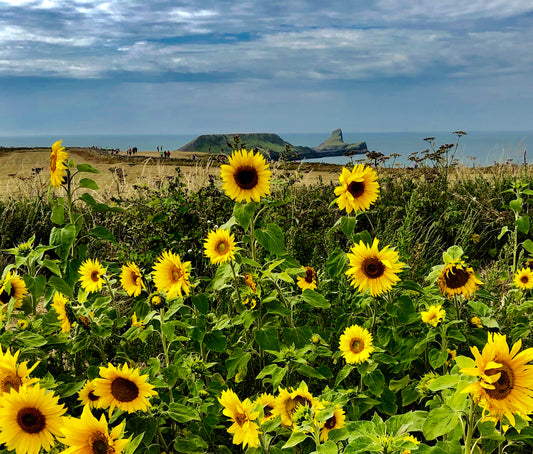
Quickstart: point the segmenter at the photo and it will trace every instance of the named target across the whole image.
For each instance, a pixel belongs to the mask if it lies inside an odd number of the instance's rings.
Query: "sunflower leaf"
[[[234,206],[233,215],[238,223],[243,229],[247,230],[251,222],[256,210],[257,203],[252,201],[246,204],[236,203]]]

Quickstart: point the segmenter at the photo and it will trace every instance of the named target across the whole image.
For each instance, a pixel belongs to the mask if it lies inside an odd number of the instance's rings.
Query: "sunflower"
[[[133,327],[137,327],[141,329],[145,328],[144,327],[144,324],[142,319],[140,320],[137,319],[137,316],[135,312],[134,312],[132,316],[131,322],[131,326]]]
[[[158,308],[164,305],[164,302],[161,296],[157,294],[152,294],[150,297],[150,303],[154,308]]]
[[[259,427],[254,421],[259,417],[259,412],[254,411],[251,401],[247,398],[241,402],[237,395],[230,389],[222,391],[221,397],[218,398],[220,404],[224,407],[223,414],[230,418],[233,422],[232,426],[228,429],[228,433],[233,434],[233,444],[243,444],[243,449],[247,446],[255,448],[259,446]]]
[[[245,283],[250,289],[253,293],[256,293],[257,291],[257,285],[253,278],[253,276],[247,273],[245,273]]]
[[[121,454],[123,450],[129,441],[128,439],[119,439],[124,428],[124,423],[118,425],[109,433],[108,424],[104,415],[98,420],[92,415],[90,407],[85,406],[80,419],[74,418],[69,418],[64,421],[61,431],[64,437],[58,440],[65,445],[69,447],[61,453],[64,454],[105,454],[110,453],[117,454]]]
[[[267,169],[269,166],[262,155],[253,153],[244,149],[239,151],[234,151],[229,159],[229,165],[222,165],[220,170],[223,183],[223,189],[230,198],[239,202],[245,201],[248,202],[252,200],[259,202],[260,198],[270,194],[270,185],[271,171]]]
[[[254,401],[253,406],[255,408],[260,405],[263,410],[263,416],[260,421],[262,425],[266,421],[273,419],[275,417],[274,410],[276,399],[272,394],[267,393],[263,393]]]
[[[339,180],[341,185],[335,188],[334,192],[337,197],[336,201],[340,210],[344,209],[349,213],[352,211],[364,211],[369,209],[371,205],[377,200],[379,193],[379,184],[377,181],[377,174],[373,169],[362,164],[353,166],[352,172],[343,167]]]
[[[478,285],[484,283],[476,277],[472,268],[468,268],[465,266],[463,261],[448,263],[442,270],[437,280],[437,282],[442,294],[451,298],[455,295],[467,298],[474,295],[475,291],[478,289]]]
[[[80,275],[80,279],[79,280],[84,291],[91,293],[99,290],[103,287],[104,280],[102,276],[106,271],[97,259],[94,260],[88,259],[83,262],[78,271]]]
[[[470,319],[470,323],[478,328],[482,328],[483,326],[482,322],[480,318],[476,316],[474,316]]]
[[[207,238],[204,243],[204,254],[210,259],[211,263],[217,265],[233,259],[235,258],[235,249],[236,251],[234,234],[230,234],[226,229],[218,229],[217,230],[209,232]]]
[[[303,268],[306,274],[305,277],[297,277],[297,284],[302,290],[309,289],[313,290],[317,287],[316,282],[316,273],[313,267],[305,266],[301,268]]]
[[[350,268],[344,273],[351,278],[351,285],[357,288],[362,292],[369,290],[372,296],[378,296],[390,290],[401,279],[396,275],[400,273],[404,265],[399,260],[398,252],[391,250],[388,245],[380,251],[378,248],[378,239],[374,238],[371,248],[361,241],[351,248],[352,253],[347,253]]]
[[[63,405],[58,404],[58,397],[42,388],[37,384],[30,387],[24,386],[20,387],[18,392],[14,389],[2,395],[2,405],[0,409],[0,443],[5,443],[8,450],[16,450],[16,454],[38,454],[43,447],[47,452],[54,444],[54,435],[59,435],[63,424],[62,417],[66,410]]]
[[[420,442],[415,436],[411,435],[407,435],[402,439],[405,441],[418,445],[420,444]],[[404,449],[401,454],[411,454],[411,449]]]
[[[105,408],[110,407],[109,411],[111,415],[115,407],[130,413],[140,410],[145,411],[151,405],[147,398],[158,394],[153,389],[153,385],[146,382],[148,375],[140,375],[138,368],[130,369],[128,365],[124,364],[121,369],[109,364],[108,367],[100,367],[100,378],[94,379],[95,385],[94,393],[101,398],[98,403],[98,407]]]
[[[61,187],[63,183],[67,168],[64,162],[68,159],[68,154],[62,146],[62,142],[63,141],[59,140],[52,145],[52,151],[50,155],[50,167],[51,185],[55,187]]]
[[[529,268],[523,268],[520,270],[518,270],[514,276],[514,282],[515,286],[523,290],[527,290],[533,288],[533,271]]]
[[[519,353],[521,346],[521,340],[517,341],[510,351],[506,340],[506,336],[498,333],[488,333],[488,340],[481,353],[476,346],[470,347],[475,359],[475,367],[461,369],[464,374],[480,378],[462,391],[472,393],[474,399],[483,409],[484,414],[488,413],[489,417],[501,420],[505,417],[514,427],[515,421],[514,414],[524,417],[533,412],[533,365],[527,365],[533,358],[533,348],[529,348]]]
[[[36,368],[39,363],[38,361],[28,369],[27,361],[17,364],[18,357],[20,353],[20,349],[13,356],[7,348],[4,355],[0,345],[0,396],[6,393],[9,393],[12,388],[17,392],[22,385],[29,385],[38,381],[38,378],[29,378],[29,374]]]
[[[61,324],[62,333],[70,333],[71,329],[71,324],[67,312],[66,308],[66,304],[68,300],[62,293],[56,292],[53,298],[53,302],[52,306],[55,310],[58,316],[58,318]]]
[[[339,347],[345,359],[348,364],[362,363],[368,360],[372,352],[374,351],[372,334],[364,328],[357,325],[352,325],[351,327],[347,327],[344,332],[340,337],[340,343]]]
[[[328,440],[328,435],[330,431],[335,429],[339,429],[345,426],[345,414],[343,409],[337,403],[334,408],[333,415],[324,422],[320,432],[320,441],[325,442]]]
[[[28,294],[28,290],[24,281],[16,272],[9,271],[2,282],[0,286],[0,302],[4,304],[8,304],[12,297],[15,299],[15,308],[20,308],[22,305],[22,299]]]
[[[158,291],[167,293],[167,298],[172,298],[178,296],[182,297],[182,292],[189,294],[189,283],[188,279],[190,272],[189,270],[190,262],[181,262],[180,256],[171,252],[165,251],[158,259],[156,263],[153,267],[152,277]]]
[[[422,311],[421,314],[422,321],[435,327],[444,319],[446,313],[444,309],[443,310],[441,305],[431,305],[427,311]]]
[[[128,295],[136,297],[140,295],[141,291],[145,286],[142,280],[142,276],[137,264],[130,262],[122,266],[122,271],[120,279],[122,286]]]
[[[293,416],[298,406],[303,405],[309,407],[314,407],[316,404],[314,397],[310,394],[306,385],[303,384],[295,390],[291,387],[291,392],[283,388],[279,388],[279,393],[276,399],[274,409],[273,411],[276,416],[280,414],[281,420],[281,424],[287,427],[293,426],[294,423]]]
[[[91,408],[95,408],[99,406],[99,401],[100,397],[96,394],[95,395],[95,390],[96,386],[94,380],[91,380],[86,382],[84,386],[82,387],[78,393],[78,399],[84,406],[88,406]]]

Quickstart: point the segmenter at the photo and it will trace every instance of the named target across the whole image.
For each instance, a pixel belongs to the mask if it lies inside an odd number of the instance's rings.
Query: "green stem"
[[[467,432],[465,442],[465,454],[470,454],[473,448],[472,443],[473,434],[475,426],[474,424],[474,420],[476,405],[473,399],[471,399],[470,411],[469,412],[467,424]]]
[[[233,276],[234,277],[235,287],[239,303],[242,305],[242,301],[240,293],[239,286],[237,280],[237,276],[236,274],[234,265],[233,260],[230,260],[230,264]]]

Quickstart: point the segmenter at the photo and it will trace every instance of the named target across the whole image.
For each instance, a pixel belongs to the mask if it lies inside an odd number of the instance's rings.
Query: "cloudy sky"
[[[378,131],[533,130],[533,4],[532,0],[360,0],[327,2],[323,0],[109,0],[0,0],[0,134],[183,133],[238,132],[324,132],[340,127],[346,131]]]

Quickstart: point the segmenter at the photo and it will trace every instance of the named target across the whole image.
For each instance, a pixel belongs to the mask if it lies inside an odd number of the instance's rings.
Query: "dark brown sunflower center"
[[[305,281],[310,284],[315,280],[316,274],[313,268],[309,267],[307,267],[306,270],[306,274]]]
[[[268,404],[263,407],[264,417],[268,417],[272,416],[273,406],[269,404]]]
[[[216,245],[216,249],[219,254],[223,254],[227,251],[228,247],[228,246],[225,241],[221,241]]]
[[[235,416],[235,420],[241,428],[248,419],[245,414],[241,414],[239,413]]]
[[[250,166],[246,166],[238,169],[235,175],[235,183],[242,189],[248,189],[246,190],[253,189],[258,183],[259,177],[256,169]]]
[[[140,278],[140,277],[137,273],[133,272],[132,271],[131,276],[132,282],[136,285],[138,281]]]
[[[326,421],[325,426],[326,428],[330,430],[334,428],[336,424],[336,418],[334,414],[333,416]]]
[[[0,294],[0,300],[3,304],[7,304],[9,302],[10,298],[10,293],[9,295],[6,291],[2,291]]]
[[[93,402],[98,400],[99,398],[99,396],[95,395],[93,391],[90,391],[88,394],[88,399]]]
[[[90,444],[92,454],[110,454],[116,452],[109,445],[107,440],[104,434],[99,432],[92,436]]]
[[[357,354],[361,352],[364,349],[365,345],[363,340],[361,339],[355,339],[352,341],[351,348],[352,352]]]
[[[455,289],[463,287],[468,281],[470,277],[470,275],[466,270],[452,266],[448,273],[446,273],[445,278],[446,286],[451,289]]]
[[[20,428],[26,432],[30,434],[35,434],[41,432],[45,428],[46,424],[46,419],[39,409],[31,407],[25,407],[18,411],[17,418],[17,422]]]
[[[520,279],[520,280],[523,284],[527,284],[529,281],[529,279],[527,275],[523,275]]]
[[[91,273],[91,280],[94,282],[98,282],[99,280],[99,275],[98,270],[97,272],[96,270]]]
[[[172,279],[173,281],[177,281],[181,279],[182,275],[182,271],[177,268],[174,268],[171,273]]]
[[[130,402],[136,399],[139,394],[139,389],[137,385],[133,382],[127,379],[120,377],[114,379],[111,385],[111,393],[115,399],[121,402]]]
[[[365,187],[364,182],[352,182],[348,185],[347,190],[354,198],[358,198],[359,197],[364,193]]]
[[[54,172],[56,170],[56,166],[57,158],[55,154],[52,154],[50,157],[50,168],[51,172]]]
[[[503,367],[486,370],[485,373],[488,377],[500,373],[500,377],[493,385],[496,389],[485,389],[486,393],[492,398],[497,400],[501,400],[506,398],[511,392],[513,388],[514,384],[514,375],[512,370],[506,363],[501,363]]]
[[[385,265],[376,257],[369,257],[365,258],[362,264],[362,269],[365,276],[370,279],[376,279],[384,275],[385,269]]]

